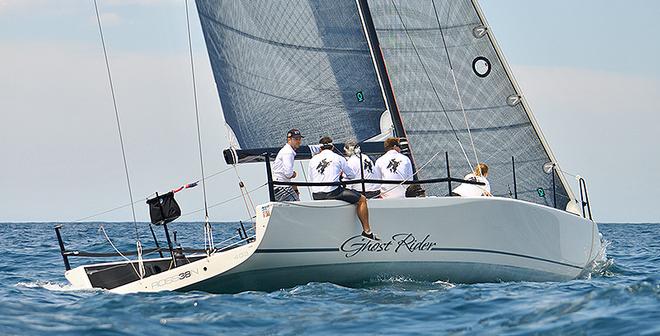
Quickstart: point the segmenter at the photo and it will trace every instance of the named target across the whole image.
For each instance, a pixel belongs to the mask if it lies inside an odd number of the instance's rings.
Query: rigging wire
[[[239,187],[241,194],[243,198],[244,204],[249,217],[252,217],[251,208],[255,208],[250,197],[249,198],[249,194],[246,189],[245,185],[242,181],[240,182],[239,183]]]
[[[212,226],[210,225],[209,218],[207,196],[204,169],[204,165],[202,145],[201,136],[200,123],[198,102],[196,82],[194,60],[190,25],[189,4],[188,0],[186,0],[185,3],[186,23],[188,40],[189,53],[191,69],[191,75],[193,91],[195,111],[197,132],[197,136],[199,152],[200,166],[202,177],[202,185],[204,202],[205,218],[205,247],[208,242],[207,255],[209,255],[214,248]]]
[[[218,206],[223,205],[232,201],[240,198],[244,196],[241,194],[217,203],[209,205],[208,209],[209,208],[213,208]],[[183,217],[191,215],[195,213],[200,212],[205,209],[199,209],[197,210],[191,211],[183,214],[179,217]],[[265,183],[247,192],[249,193],[253,193],[258,190],[261,189],[267,185],[267,183]]]
[[[301,169],[301,171],[303,175],[305,182],[308,182],[308,179],[306,174],[304,164],[301,162],[303,161],[299,161]],[[311,190],[311,187],[306,187],[306,188],[308,191],[310,199],[314,199],[313,198]]]
[[[118,110],[115,93],[106,46],[102,28],[101,20],[98,8],[97,0],[93,0],[94,4],[101,42],[102,44],[105,62],[111,93],[120,142],[124,167],[127,183],[129,196],[130,198],[133,222],[135,227],[136,238],[139,243],[140,238],[138,230],[133,197],[131,186],[130,177],[126,156],[125,149]]]
[[[135,204],[139,203],[144,202],[150,197],[156,193],[152,193],[140,199],[139,199],[132,203],[128,203],[106,210],[75,220],[74,223],[80,222],[89,219],[105,214],[122,209],[126,207],[131,206],[131,204]],[[199,181],[205,180],[209,180],[214,177],[221,174],[226,172],[232,169],[232,166],[224,169],[207,176],[205,179],[200,179]]]
[[[399,10],[396,5],[394,0],[390,0],[393,6],[405,32],[422,67],[434,93],[437,99],[441,106],[443,112],[448,122],[454,136],[458,142],[459,146],[465,157],[472,170],[472,164],[458,136],[456,129],[451,121],[437,90],[434,85],[432,81],[427,68],[421,57],[417,48],[403,20]]]
[[[247,188],[241,177],[238,169],[237,164],[232,164],[232,166],[239,182],[239,188],[241,192],[241,197],[243,197],[247,208],[247,202],[246,197],[243,192],[243,188]],[[248,216],[251,216],[251,213],[248,208],[247,213],[248,211]],[[252,203],[251,197],[248,202]],[[249,199],[249,192],[247,194]]]
[[[453,66],[447,45],[443,30],[440,21],[436,5],[434,0],[431,1],[433,6],[436,19],[443,43],[444,48],[447,57],[457,96],[459,100],[460,107],[462,111],[466,127],[469,137],[473,152],[476,160],[475,164],[479,165],[479,161],[474,143],[473,137],[471,131],[468,121],[466,112],[460,90],[459,89],[458,84]],[[451,10],[451,1],[449,4],[448,17]]]
[[[208,207],[206,187],[204,167],[203,153],[201,137],[200,123],[197,90],[196,83],[194,59],[191,34],[189,14],[189,9],[188,0],[185,0],[185,7],[187,31],[190,63],[191,69],[191,76],[195,111],[197,135],[199,153],[201,176],[202,174],[202,184],[204,204],[205,214],[205,222],[208,223]]]

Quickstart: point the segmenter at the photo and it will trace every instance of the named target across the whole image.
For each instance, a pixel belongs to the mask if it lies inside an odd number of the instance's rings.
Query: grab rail
[[[582,214],[584,218],[588,218],[586,216],[585,207],[588,211],[589,219],[593,220],[591,208],[589,199],[588,194],[587,187],[585,179],[580,176],[577,176],[578,182],[579,183],[580,195],[582,210]]]

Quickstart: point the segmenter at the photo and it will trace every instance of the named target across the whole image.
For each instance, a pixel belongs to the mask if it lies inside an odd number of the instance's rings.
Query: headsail
[[[285,139],[286,130],[298,127],[312,143],[323,135],[331,135],[338,143],[353,138],[364,141],[381,133],[380,118],[386,108],[362,27],[355,0],[298,0],[282,1],[260,0],[235,0],[229,1],[197,0],[197,6],[225,118],[241,149],[271,148],[281,146]]]
[[[451,174],[456,177],[465,175],[476,162],[475,153],[479,161],[487,163],[491,167],[489,177],[494,195],[506,196],[514,190],[511,158],[515,156],[518,197],[523,200],[553,206],[553,177],[543,171],[543,164],[554,160],[498,51],[474,0],[368,0],[374,23],[399,109],[418,167],[423,166],[438,152],[449,151]],[[557,207],[563,209],[572,197],[562,176],[556,176]],[[420,172],[420,178],[432,177],[447,171],[441,154]],[[440,186],[428,186],[430,195],[446,195],[448,190]],[[473,140],[476,153],[471,151]]]

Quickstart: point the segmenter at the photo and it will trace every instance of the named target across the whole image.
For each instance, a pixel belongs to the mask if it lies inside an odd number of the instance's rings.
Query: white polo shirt
[[[349,167],[345,158],[335,153],[329,149],[325,149],[313,157],[309,162],[309,169],[310,180],[313,182],[338,182],[342,173],[349,179],[356,179],[355,174],[351,168]],[[316,186],[311,188],[313,193],[320,192],[330,192],[336,189],[339,186]]]
[[[380,175],[377,170],[372,160],[366,155],[362,153],[362,170],[364,174],[364,179],[380,179]],[[355,155],[350,156],[348,160],[348,166],[352,169],[356,176],[356,179],[360,179],[361,175],[360,159],[359,155]],[[381,185],[379,184],[365,183],[365,191],[375,191],[380,190]],[[351,185],[347,185],[347,189],[352,189],[358,191],[362,191],[362,184],[353,184]]]
[[[296,153],[294,149],[287,143],[278,153],[272,165],[272,172],[274,181],[285,182],[290,182],[294,171],[294,166]]]
[[[379,158],[375,163],[376,169],[380,175],[382,180],[409,181],[413,179],[412,163],[408,157],[392,149]],[[402,185],[398,186],[394,184],[381,184],[381,198],[405,198],[405,192],[407,188],[407,185]]]
[[[477,176],[472,173],[465,176],[463,180],[466,180],[485,183],[485,186],[470,184],[462,183],[457,187],[453,189],[453,192],[461,196],[466,197],[472,197],[483,196],[484,191],[490,192],[490,185],[486,178],[482,176]]]

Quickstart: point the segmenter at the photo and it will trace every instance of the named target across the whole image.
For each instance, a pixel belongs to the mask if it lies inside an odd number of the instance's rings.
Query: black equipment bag
[[[173,221],[181,216],[181,210],[174,197],[174,192],[169,192],[146,201],[149,207],[151,223],[157,225],[162,225]]]
[[[407,198],[426,197],[425,190],[418,184],[411,184],[411,186],[410,184],[406,190],[405,195],[406,199]]]

